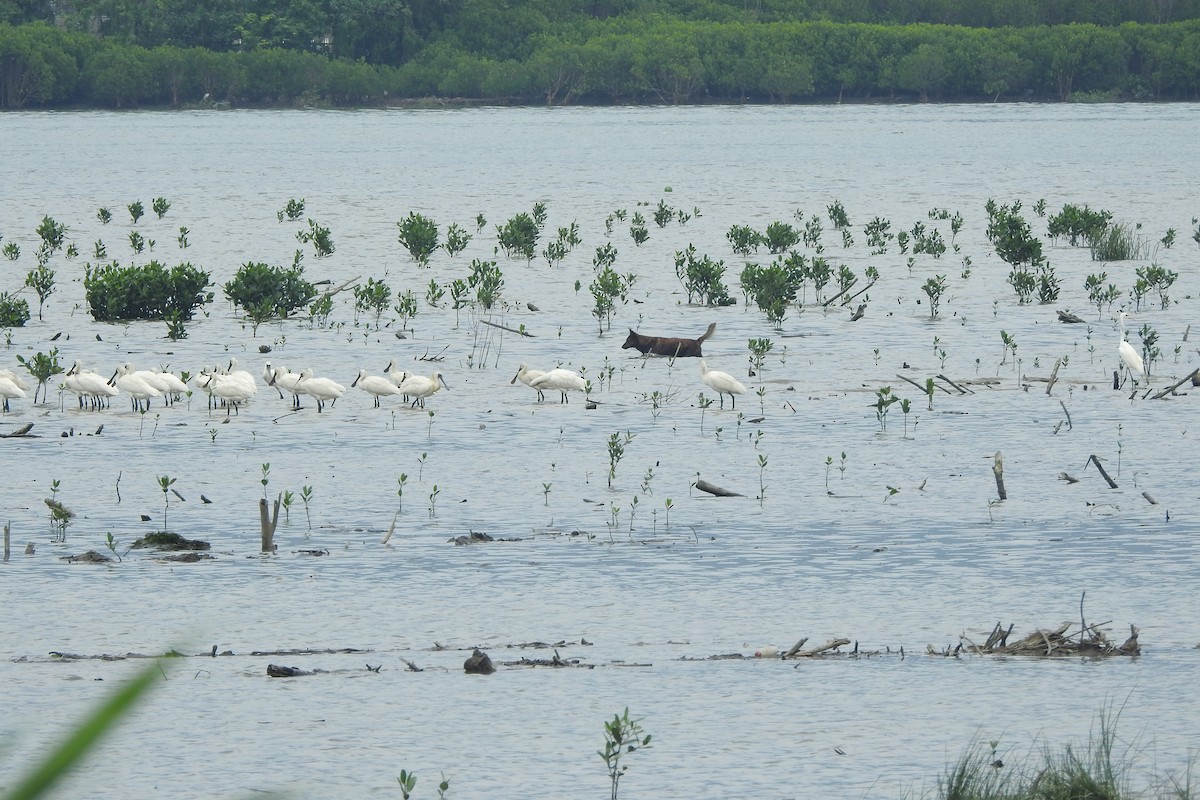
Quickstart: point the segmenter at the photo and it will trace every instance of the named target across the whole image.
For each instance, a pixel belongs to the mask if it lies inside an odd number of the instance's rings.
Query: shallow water
[[[1016,761],[1036,742],[1086,737],[1104,706],[1124,704],[1119,731],[1142,750],[1145,774],[1181,770],[1193,752],[1196,554],[1191,397],[1154,401],[1111,390],[1118,332],[1110,315],[1089,310],[1083,278],[1102,269],[1125,290],[1142,262],[1094,265],[1082,249],[1046,246],[1064,286],[1056,306],[1019,306],[984,235],[986,200],[1031,205],[1089,204],[1142,227],[1152,242],[1176,227],[1180,240],[1152,257],[1180,274],[1169,309],[1143,308],[1129,326],[1157,328],[1164,357],[1151,376],[1157,388],[1195,368],[1197,350],[1183,338],[1196,313],[1193,139],[1200,107],[1184,106],[620,109],[0,115],[0,133],[12,154],[0,167],[0,234],[23,249],[18,262],[0,260],[0,290],[16,291],[33,262],[42,215],[66,223],[83,256],[53,259],[59,282],[41,321],[15,331],[0,368],[50,347],[105,372],[123,362],[190,370],[236,357],[257,376],[268,361],[350,382],[361,366],[378,374],[391,357],[423,372],[438,366],[450,385],[418,411],[351,392],[325,413],[296,412],[266,387],[238,416],[206,411],[203,395],[139,416],[120,398],[103,413],[78,411],[53,389],[48,404],[14,401],[0,434],[32,421],[39,437],[0,441],[0,503],[14,530],[14,555],[0,570],[8,716],[2,774],[9,777],[137,662],[55,660],[47,654],[231,650],[235,656],[177,662],[158,691],[62,791],[62,796],[226,796],[279,789],[295,796],[395,796],[399,769],[416,770],[425,797],[443,770],[456,796],[554,797],[604,793],[601,722],[628,705],[656,742],[632,761],[622,795],[807,797],[830,793],[889,798],[929,789],[972,738],[996,739]],[[500,258],[506,306],[486,319],[534,334],[528,339],[481,324],[478,313],[422,306],[407,340],[355,320],[350,292],[339,294],[331,331],[296,320],[252,330],[219,299],[172,344],[159,323],[97,325],[83,309],[82,267],[97,238],[125,262],[129,201],[170,198],[169,215],[137,225],[166,264],[185,258],[211,271],[217,290],[246,260],[289,263],[301,223],[278,224],[274,213],[293,197],[334,234],[335,254],[304,260],[310,279],[384,278],[397,291],[466,276],[471,258],[492,258],[496,226],[541,199],[549,206],[548,234],[577,220],[584,242],[558,267]],[[825,254],[833,263],[881,271],[862,321],[849,323],[847,309],[791,311],[780,332],[742,304],[726,230],[790,220],[796,209],[823,217]],[[1103,663],[928,657],[923,651],[983,639],[998,620],[1021,634],[1077,617],[1083,591],[1086,615],[1120,640],[1137,624],[1145,655]],[[751,386],[736,409],[700,408],[696,361],[644,360],[619,347],[626,330],[693,336],[718,323],[705,360]],[[606,216],[619,208],[646,215],[651,239],[635,248],[623,222],[614,226],[618,271],[638,274],[634,298],[599,337],[586,287]],[[112,568],[69,564],[59,558],[162,527],[161,474],[176,478],[166,526],[213,543],[214,561],[169,566],[137,550]],[[907,230],[935,206],[964,214],[957,256],[869,255],[861,225],[878,215]],[[477,213],[489,219],[464,253],[418,270],[396,242],[395,222],[412,210],[474,231]],[[689,307],[673,272],[673,253],[690,245],[726,261],[734,308]],[[510,379],[519,363],[586,367],[598,408],[546,401]],[[706,659],[808,638],[811,645],[844,635],[878,657],[805,662]],[[552,657],[552,649],[509,647],[540,640],[595,669],[506,669],[486,680],[460,674],[470,647],[483,646],[498,663]],[[296,493],[274,557],[257,555],[261,464],[270,463],[267,494]],[[43,501],[58,478],[61,500],[78,514],[63,544],[51,543]],[[973,395],[936,394],[931,408],[914,385],[939,372],[971,385]],[[872,406],[883,385],[912,401],[907,421],[895,405],[882,431]],[[776,345],[759,377],[747,378],[746,339],[768,336]],[[851,217],[856,244],[845,249],[824,214],[839,199]],[[921,284],[936,273],[949,279],[938,320],[930,320]],[[660,230],[649,217],[658,201],[702,215]],[[297,680],[266,680],[268,662],[329,671]],[[445,540],[473,530],[514,541],[455,548]],[[631,434],[609,489],[608,436]],[[1009,500],[994,504],[993,455],[1002,451]],[[717,499],[690,488],[697,476],[746,496]],[[354,654],[250,655],[293,648],[368,649]],[[1099,455],[1121,488],[1110,491],[1087,459]],[[1002,360],[1001,329],[1015,336],[1021,361]],[[1070,357],[1049,397],[1044,379],[1060,356]],[[1062,326],[1054,309],[1070,308],[1091,322]],[[174,245],[181,224],[191,229],[187,252]],[[308,525],[299,490],[313,486]],[[96,221],[98,206],[113,208],[113,224]]]

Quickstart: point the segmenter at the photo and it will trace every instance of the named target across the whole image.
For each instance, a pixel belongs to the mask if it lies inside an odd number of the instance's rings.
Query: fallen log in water
[[[742,494],[727,490],[703,480],[698,480],[695,484],[696,488],[707,493],[717,496],[726,497],[744,497]]]

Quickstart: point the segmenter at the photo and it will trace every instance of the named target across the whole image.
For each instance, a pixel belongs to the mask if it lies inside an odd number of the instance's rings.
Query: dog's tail
[[[714,322],[709,325],[704,334],[698,337],[696,341],[699,343],[703,342],[708,338],[714,333],[716,327],[716,323]]]

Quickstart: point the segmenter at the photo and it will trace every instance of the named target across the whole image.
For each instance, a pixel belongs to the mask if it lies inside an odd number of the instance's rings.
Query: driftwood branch
[[[938,373],[937,377],[954,387],[961,394],[974,394],[973,390],[963,386],[950,379],[943,374]]]
[[[12,438],[23,437],[27,435],[34,425],[34,423],[27,423],[9,434],[0,434],[0,438]]]
[[[1054,367],[1050,376],[1046,390],[1046,394],[1049,395],[1057,379],[1058,372],[1062,364],[1062,359],[1057,357]]]
[[[1088,463],[1093,463],[1096,467],[1105,481],[1106,481],[1110,488],[1114,489],[1119,488],[1117,484],[1111,477],[1104,468],[1099,459],[1095,454],[1092,454],[1085,464],[1085,470]]]
[[[993,471],[995,478],[999,499],[1003,501],[1007,499],[1006,491],[1003,479],[1003,461],[1001,452],[997,451],[994,457]]]
[[[724,497],[743,497],[744,495],[720,487],[701,479],[695,483],[696,488],[707,493],[717,496]]]
[[[824,644],[809,650],[800,650],[793,654],[792,657],[812,657],[840,647],[846,645],[850,644],[850,640],[846,638],[839,638],[830,640]]]
[[[1085,320],[1070,312],[1060,310],[1056,312],[1060,322],[1073,324],[1084,323]]]
[[[268,514],[267,500],[263,498],[259,500],[261,540],[261,552],[265,553],[274,552],[275,546],[273,539],[276,529],[281,499],[280,494],[273,503],[273,514]]]
[[[526,337],[533,338],[533,334],[531,334],[526,331],[519,329],[515,329],[507,326],[481,319],[480,321],[489,326]]]
[[[1182,379],[1169,387],[1155,394],[1152,399],[1161,399],[1166,396],[1171,394],[1181,385],[1189,381],[1193,381],[1200,373],[1200,367],[1190,373]]]

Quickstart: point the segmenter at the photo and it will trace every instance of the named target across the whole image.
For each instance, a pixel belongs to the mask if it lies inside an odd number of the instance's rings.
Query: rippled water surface
[[[22,249],[18,260],[0,259],[0,291],[21,291],[44,215],[64,223],[81,256],[51,258],[58,284],[44,311],[0,348],[0,370],[42,350],[109,372],[122,362],[192,371],[234,358],[257,376],[268,361],[351,383],[360,368],[441,369],[449,386],[418,410],[353,391],[320,415],[310,403],[296,414],[266,386],[237,416],[207,409],[203,394],[138,416],[120,396],[105,412],[80,411],[52,385],[48,401],[14,400],[0,435],[33,422],[32,436],[0,440],[0,509],[12,525],[13,555],[1,568],[0,669],[6,691],[0,782],[5,783],[142,661],[56,658],[50,654],[231,653],[174,661],[158,689],[61,789],[61,797],[230,797],[278,790],[297,797],[397,797],[400,769],[416,771],[424,798],[444,772],[453,796],[505,798],[603,796],[602,721],[628,705],[655,743],[631,759],[622,797],[920,796],[973,738],[998,739],[1011,762],[1038,745],[1086,739],[1103,708],[1121,706],[1120,741],[1140,752],[1139,780],[1184,769],[1196,747],[1197,529],[1193,396],[1155,400],[1112,389],[1118,334],[1112,311],[1090,308],[1083,279],[1101,271],[1127,295],[1138,267],[1154,262],[1179,273],[1167,310],[1145,302],[1129,321],[1134,345],[1144,324],[1160,336],[1150,381],[1161,390],[1196,368],[1197,282],[1195,141],[1200,107],[1105,105],[68,114],[0,114],[0,235]],[[250,328],[219,291],[246,261],[288,264],[299,246],[311,280],[383,279],[398,292],[467,277],[471,260],[496,258],[504,274],[503,309],[422,307],[402,340],[392,314],[356,317],[350,290],[338,294],[331,329],[296,320]],[[824,254],[836,266],[880,271],[863,318],[809,301],[775,330],[741,295],[729,227],[795,220],[821,219]],[[1031,208],[1043,197],[1051,214],[1067,202],[1107,210],[1146,239],[1145,259],[1097,265],[1083,248],[1045,244],[1063,287],[1058,304],[1019,306],[986,236],[985,202],[1021,202],[1036,234],[1047,225]],[[151,258],[208,269],[218,296],[174,343],[161,323],[97,324],[87,315],[82,278],[97,239],[127,264],[131,229],[156,242]],[[1016,636],[1078,618],[1082,610],[1120,642],[1138,625],[1144,655],[1101,662],[927,656],[1011,622]],[[750,386],[735,409],[702,406],[697,362],[643,359],[620,347],[627,329],[692,337],[717,322],[705,359]],[[558,266],[494,256],[497,226],[540,200],[548,209],[545,237],[576,222],[582,243]],[[933,207],[961,213],[965,224],[944,256],[869,252],[862,226],[879,216],[898,230],[936,226],[951,244],[949,221],[928,218]],[[397,241],[396,222],[414,211],[473,233],[466,252],[417,268]],[[674,253],[689,246],[724,262],[734,307],[690,306],[674,273]],[[127,545],[165,523],[158,475],[175,478],[166,527],[212,543],[213,561],[170,565]],[[603,336],[591,311],[592,256],[608,240],[636,286]],[[561,404],[510,381],[519,363],[585,369],[596,405]],[[870,657],[791,661],[749,659],[757,648],[846,637]],[[272,556],[260,556],[257,512],[265,463],[270,498],[287,489],[296,495]],[[334,236],[335,253],[319,260],[275,214],[293,197]],[[58,499],[76,513],[64,543],[51,542],[44,499],[59,480]],[[61,560],[103,546],[110,531],[126,560],[106,567]],[[463,675],[462,660],[479,645],[502,667],[488,679]],[[885,385],[912,404],[877,421],[874,394]],[[948,278],[938,317],[932,321],[922,285],[936,274]],[[763,371],[748,376],[748,339],[774,341]],[[971,390],[925,396],[916,385],[940,373]],[[839,200],[853,223],[848,247],[825,211]],[[297,679],[267,679],[270,662],[320,672]],[[691,216],[659,228],[651,217],[660,201]],[[473,530],[505,540],[459,548],[446,541]],[[627,232],[635,211],[647,218],[649,241],[636,247]],[[744,496],[719,499],[692,488],[697,477]],[[1002,452],[1008,500],[998,503],[992,465]],[[521,667],[556,653],[586,668]],[[609,437],[626,442],[609,487]],[[1088,458],[1098,456],[1120,488],[1109,489]],[[1087,324],[1061,325],[1054,310],[1073,309]],[[124,207],[137,199],[148,211],[135,227]],[[173,203],[161,220],[148,207],[159,195]],[[1001,330],[1016,339],[1019,362],[1002,347]],[[280,655],[287,649],[367,651]],[[1064,359],[1050,395],[1044,379]]]

